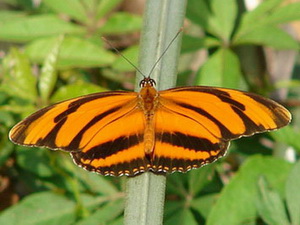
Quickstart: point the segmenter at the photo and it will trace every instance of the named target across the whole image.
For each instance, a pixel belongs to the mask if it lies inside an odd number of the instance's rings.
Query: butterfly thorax
[[[158,102],[158,97],[159,95],[156,89],[150,84],[147,84],[140,90],[139,95],[139,106],[140,108],[143,112],[145,116],[145,120],[144,141],[144,150],[146,155],[150,156],[150,160],[153,153],[155,142],[155,135],[154,118],[154,114],[157,108]]]
[[[150,112],[154,110],[157,104],[157,100],[158,94],[157,90],[154,87],[150,86],[146,86],[141,89],[139,95],[140,101],[140,105],[144,112]]]

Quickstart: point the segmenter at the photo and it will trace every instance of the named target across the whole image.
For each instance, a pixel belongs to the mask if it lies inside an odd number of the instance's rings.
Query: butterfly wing
[[[168,172],[177,171],[186,171],[214,161],[218,158],[224,155],[230,140],[256,133],[277,129],[286,125],[290,122],[291,116],[288,110],[272,100],[250,93],[229,89],[199,86],[201,87],[190,87],[174,88],[160,92],[159,100],[160,104],[157,110],[155,118],[156,122],[156,144],[154,154],[153,171],[164,171]]]
[[[88,170],[97,172],[106,175],[120,175],[125,174],[132,175],[136,173],[140,170],[145,170],[146,166],[144,159],[143,143],[144,117],[143,112],[137,108],[137,93],[117,91],[118,92],[106,92],[93,94],[65,101],[45,108],[38,111],[19,123],[11,130],[9,135],[11,140],[16,143],[21,145],[45,147],[53,149],[60,149],[71,152],[74,160],[78,165]]]
[[[38,146],[69,151],[77,164],[85,169],[107,175],[133,175],[150,170],[156,173],[164,172],[183,171],[199,167],[207,163],[211,162],[224,155],[230,140],[260,132],[276,129],[288,124],[291,118],[290,113],[285,108],[273,101],[257,95],[230,89],[207,87],[182,87],[159,92],[158,105],[154,113],[155,147],[151,157],[145,155],[144,133],[146,124],[145,115],[138,102],[138,94],[133,92],[106,92],[89,95],[62,102],[45,108],[33,114],[15,126],[9,134],[11,140],[15,143],[30,146]]]

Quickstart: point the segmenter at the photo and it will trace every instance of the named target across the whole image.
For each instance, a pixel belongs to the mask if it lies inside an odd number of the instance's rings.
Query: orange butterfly
[[[47,147],[54,150],[59,149],[70,152],[76,164],[88,170],[105,175],[119,176],[124,175],[132,176],[148,171],[159,173],[179,171],[184,172],[212,162],[224,155],[231,140],[261,132],[277,129],[287,125],[291,119],[291,115],[287,109],[272,100],[251,93],[230,89],[200,86],[174,88],[162,91],[156,91],[154,79],[147,77],[140,82],[141,88],[140,92],[115,91],[92,94],[61,102],[38,111],[16,125],[10,132],[9,137],[15,143],[28,146]]]

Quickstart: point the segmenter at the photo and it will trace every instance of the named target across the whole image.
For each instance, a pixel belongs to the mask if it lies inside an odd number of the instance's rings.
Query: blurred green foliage
[[[58,101],[90,93],[108,90],[133,89],[134,69],[121,57],[108,49],[100,37],[104,36],[137,66],[138,46],[134,37],[140,31],[142,24],[142,16],[122,11],[121,0],[67,1],[45,0],[37,4],[28,0],[4,0],[0,6],[0,50],[1,56],[0,79],[0,187],[0,224],[122,224],[122,218],[124,199],[124,177],[119,178],[105,177],[84,171],[73,164],[67,153],[17,146],[8,141],[8,133],[11,127],[23,118],[39,108]],[[292,109],[295,122],[290,126],[275,132],[233,142],[227,157],[200,169],[191,171],[186,174],[175,173],[168,176],[167,183],[165,214],[165,224],[229,224],[300,224],[300,163],[299,158],[300,146],[298,121],[300,114],[298,107]],[[186,13],[188,24],[184,32],[181,61],[179,68],[178,84],[183,85],[189,84],[222,86],[256,91],[266,95],[280,87],[289,91],[290,95],[286,96],[285,104],[292,100],[299,104],[299,77],[295,73],[289,80],[273,82],[267,69],[261,69],[257,59],[264,56],[258,49],[269,47],[278,50],[299,50],[299,43],[278,25],[300,19],[300,3],[283,5],[281,0],[267,0],[248,13],[241,1],[203,0],[189,0]],[[202,67],[191,65],[201,48],[208,54]],[[284,155],[287,151],[294,153],[295,162],[289,162],[283,157],[278,157],[278,151]],[[299,56],[294,66],[295,71],[299,70]],[[245,61],[245,55],[250,56]]]

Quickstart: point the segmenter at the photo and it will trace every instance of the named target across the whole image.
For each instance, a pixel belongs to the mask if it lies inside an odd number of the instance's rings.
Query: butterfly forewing
[[[76,164],[88,170],[107,175],[127,175],[132,176],[147,171],[158,173],[180,171],[184,172],[214,161],[225,154],[230,140],[260,132],[272,130],[285,126],[290,122],[291,115],[285,108],[273,101],[254,94],[230,89],[199,86],[175,88],[158,92],[153,87],[154,81],[145,77],[141,93],[116,91],[92,94],[62,102],[40,110],[19,123],[12,129],[9,135],[11,140],[17,144],[46,147],[53,149],[61,149],[70,152]]]
[[[89,137],[83,140],[81,137],[76,137],[80,131],[83,131],[89,123],[95,121],[95,119],[106,121],[108,116],[113,112],[135,100],[137,94],[129,92],[105,92],[101,93],[93,94],[69,100],[47,107],[38,111],[16,125],[10,132],[10,139],[17,144],[43,146],[51,148],[62,148],[66,150],[77,150],[69,144],[79,139],[84,142],[89,141]]]
[[[175,88],[159,93],[162,98],[172,102],[179,107],[182,107],[185,112],[193,118],[197,118],[198,121],[208,127],[210,131],[219,131],[220,137],[231,140],[239,137],[269,130],[277,129],[290,123],[291,115],[288,110],[274,101],[255,94],[231,89],[219,88],[201,86],[199,87],[189,87]],[[205,116],[206,120],[200,119]],[[212,126],[209,122],[215,124]]]

